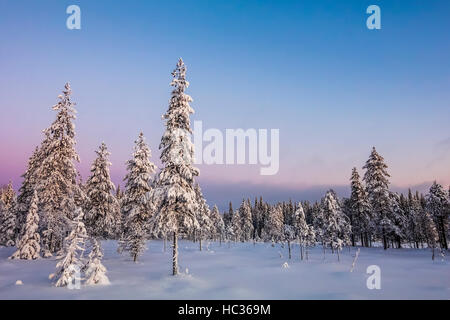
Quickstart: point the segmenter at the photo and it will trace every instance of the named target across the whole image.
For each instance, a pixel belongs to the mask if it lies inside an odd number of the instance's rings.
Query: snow
[[[54,258],[31,261],[6,259],[14,252],[15,248],[7,247],[0,248],[0,299],[450,299],[450,257],[445,257],[443,262],[439,255],[433,263],[430,250],[422,249],[405,249],[360,248],[360,252],[352,273],[350,272],[357,248],[343,249],[340,262],[328,249],[324,260],[321,246],[311,249],[308,261],[300,261],[298,244],[293,244],[293,259],[288,260],[287,246],[281,247],[279,243],[272,247],[270,243],[228,243],[211,243],[208,250],[199,251],[198,244],[187,241],[179,241],[180,267],[181,273],[175,277],[171,275],[171,250],[163,251],[163,241],[149,241],[146,245],[150,248],[143,254],[138,263],[134,263],[130,257],[116,253],[117,242],[110,240],[101,242],[105,255],[102,262],[108,270],[110,286],[82,286],[80,290],[52,287],[48,275],[54,271],[55,262]],[[369,290],[366,285],[367,277],[366,270],[369,265],[378,265],[381,270],[381,290]],[[24,285],[15,285],[19,278]],[[286,261],[289,268],[282,267]]]

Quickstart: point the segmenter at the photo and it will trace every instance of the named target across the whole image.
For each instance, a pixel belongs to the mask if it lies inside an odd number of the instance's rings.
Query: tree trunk
[[[288,241],[288,245],[289,259],[291,259],[291,245],[290,241]]]
[[[446,236],[446,231],[443,217],[440,217],[439,221],[441,232],[441,244],[443,249],[447,250],[448,248],[448,246]]]
[[[167,238],[165,235],[164,240],[164,246],[163,249],[164,247],[164,252],[166,252],[166,246]]]
[[[134,254],[133,259],[134,262],[136,262],[137,258],[137,254]]]
[[[201,252],[202,250],[202,238],[200,234],[199,241],[199,248]]]
[[[302,261],[304,258],[304,247],[302,242],[300,245],[301,259]]]
[[[174,231],[173,236],[173,274],[174,276],[178,274],[178,248],[177,237],[177,233],[178,232]]]

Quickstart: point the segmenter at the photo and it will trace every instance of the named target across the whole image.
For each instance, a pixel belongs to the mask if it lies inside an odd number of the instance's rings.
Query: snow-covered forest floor
[[[298,245],[293,245],[293,258],[288,260],[287,245],[283,248],[278,244],[273,248],[270,243],[231,243],[230,247],[226,244],[212,243],[200,253],[197,242],[180,241],[180,270],[182,274],[176,277],[171,276],[171,249],[168,242],[167,251],[163,253],[163,241],[148,241],[149,248],[136,264],[127,256],[116,253],[117,245],[116,241],[104,241],[102,245],[105,253],[103,263],[107,268],[111,285],[107,286],[88,287],[82,286],[80,290],[72,290],[52,287],[48,276],[55,271],[56,260],[52,259],[43,259],[35,261],[13,260],[6,259],[14,252],[14,248],[0,248],[0,299],[450,299],[450,260],[448,256],[443,259],[438,255],[433,263],[430,250],[402,249],[362,248],[354,270],[350,272],[356,249],[352,247],[350,252],[346,247],[342,252],[340,262],[328,250],[324,260],[321,246],[311,249],[309,261],[300,261]],[[365,272],[369,265],[378,265],[381,270],[381,290],[369,290],[365,284],[369,275]],[[16,280],[21,280],[24,285],[16,285]],[[290,264],[288,268],[282,266],[286,262]]]

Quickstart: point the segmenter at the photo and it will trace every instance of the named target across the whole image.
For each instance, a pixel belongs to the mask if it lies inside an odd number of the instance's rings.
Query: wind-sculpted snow
[[[55,262],[54,258],[30,261],[6,259],[14,252],[16,248],[5,247],[0,248],[0,299],[187,299],[391,299],[450,299],[450,259],[446,256],[442,262],[440,255],[432,262],[429,249],[406,249],[361,248],[352,272],[351,271],[357,249],[343,249],[339,263],[336,256],[327,251],[324,258],[321,245],[311,249],[308,260],[300,261],[300,251],[297,243],[292,245],[292,259],[288,260],[288,249],[277,244],[273,247],[268,243],[211,243],[205,242],[203,251],[198,251],[198,244],[186,241],[179,241],[180,267],[180,274],[174,278],[167,267],[171,263],[172,255],[169,249],[163,253],[163,241],[151,241],[147,243],[148,248],[137,263],[133,263],[132,258],[127,255],[117,254],[117,241],[103,241],[104,257],[102,262],[108,270],[109,286],[81,286],[81,290],[53,287],[47,276],[54,271]],[[368,290],[366,283],[370,275],[365,272],[370,265],[378,265],[381,271],[381,289]],[[23,284],[15,285],[19,279]]]

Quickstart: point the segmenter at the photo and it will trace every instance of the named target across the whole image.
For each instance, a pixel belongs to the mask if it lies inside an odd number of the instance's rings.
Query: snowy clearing
[[[145,252],[138,263],[133,263],[129,256],[117,254],[117,241],[106,241],[102,243],[105,255],[102,262],[106,266],[111,284],[107,286],[83,287],[79,290],[52,287],[48,276],[55,271],[56,262],[53,258],[34,261],[12,260],[6,259],[14,252],[14,248],[0,248],[0,299],[450,299],[450,260],[447,256],[443,262],[440,256],[433,263],[430,250],[402,249],[362,248],[353,271],[350,272],[357,248],[352,248],[350,252],[346,247],[342,252],[340,262],[328,250],[324,261],[321,246],[311,250],[309,261],[299,261],[299,246],[293,245],[293,259],[289,261],[287,247],[282,248],[279,243],[273,248],[270,243],[231,243],[230,247],[226,244],[212,243],[200,253],[197,242],[180,241],[180,275],[175,277],[171,276],[171,254],[169,246],[163,253],[163,241],[148,241],[149,249]],[[369,265],[378,265],[381,270],[381,290],[369,290],[365,284],[370,275],[365,272]],[[21,281],[23,285],[15,285]]]

